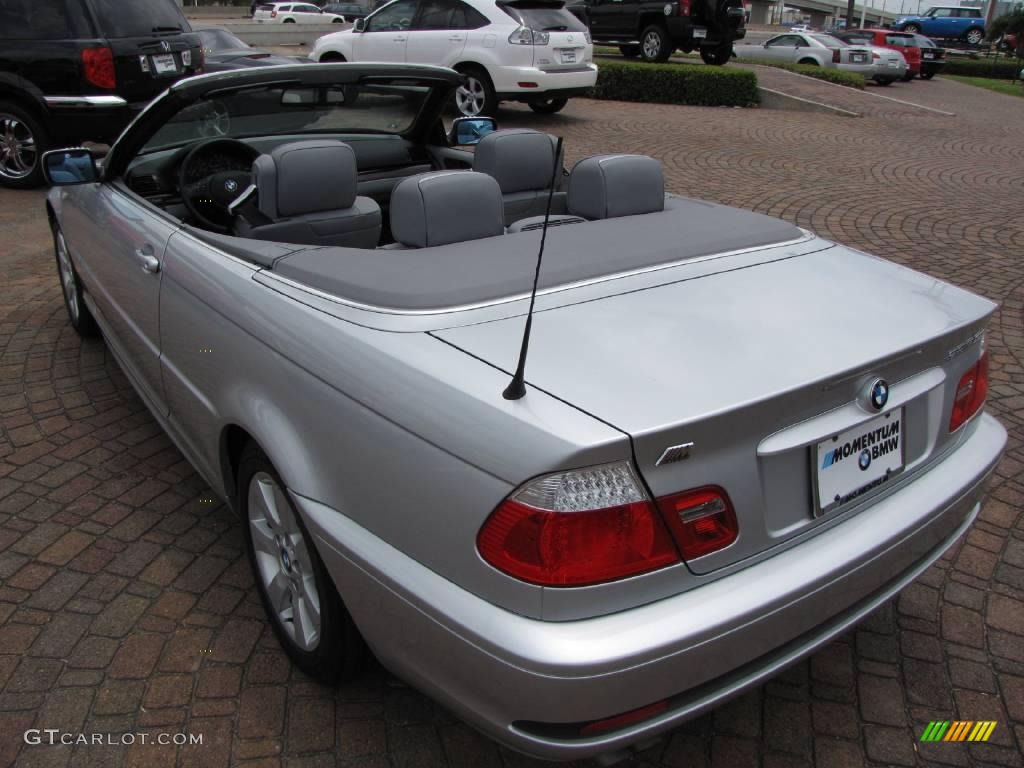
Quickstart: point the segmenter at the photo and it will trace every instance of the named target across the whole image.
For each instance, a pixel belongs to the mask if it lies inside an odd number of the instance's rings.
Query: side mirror
[[[48,151],[44,153],[42,159],[42,168],[44,176],[50,186],[63,186],[97,182],[99,178],[99,174],[93,154],[89,149],[80,147]]]
[[[469,146],[476,145],[484,136],[497,130],[497,124],[495,119],[490,117],[459,117],[454,120],[448,136],[449,144],[453,146]]]
[[[366,17],[355,20],[352,30],[355,33],[361,33],[365,31],[366,27]]]

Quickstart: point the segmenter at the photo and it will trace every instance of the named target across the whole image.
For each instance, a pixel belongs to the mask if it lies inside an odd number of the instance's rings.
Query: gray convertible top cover
[[[485,303],[530,292],[541,234],[539,229],[435,247],[400,250],[366,250],[334,247],[310,248],[293,252],[274,261],[273,273],[350,301],[381,308],[416,311]],[[661,212],[560,226],[548,230],[538,288],[543,289],[656,265],[798,239],[803,233],[792,224],[759,214],[695,200],[670,196]]]

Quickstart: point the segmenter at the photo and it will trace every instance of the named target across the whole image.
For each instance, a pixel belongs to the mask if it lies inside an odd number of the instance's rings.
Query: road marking
[[[835,83],[810,77],[802,74],[779,68],[765,67],[791,75],[807,79],[812,81],[858,93],[875,97],[901,104],[933,112],[947,116],[956,116],[956,113],[950,112],[927,106],[883,95],[866,90],[855,89]]]

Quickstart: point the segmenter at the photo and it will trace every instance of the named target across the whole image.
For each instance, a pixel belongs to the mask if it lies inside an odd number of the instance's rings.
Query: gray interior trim
[[[530,231],[413,250],[325,248],[300,250],[275,260],[273,267],[275,274],[358,304],[401,311],[419,311],[492,302],[529,291],[541,232]],[[663,212],[550,228],[539,283],[540,290],[648,267],[720,253],[799,240],[804,234],[792,224],[759,214],[695,200],[669,196]]]

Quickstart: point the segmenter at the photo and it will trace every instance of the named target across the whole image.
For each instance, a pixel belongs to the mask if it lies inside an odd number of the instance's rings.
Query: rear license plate
[[[562,50],[561,53],[561,62],[564,64],[570,64],[577,62],[576,50]]]
[[[693,38],[700,39],[706,38],[707,34],[707,30],[705,28],[695,27],[692,34]]]
[[[152,56],[153,69],[155,73],[159,74],[176,73],[178,68],[174,54],[160,54]]]
[[[862,63],[866,62],[867,58],[864,54],[852,54],[851,59],[852,63]]]
[[[930,53],[923,53],[923,58],[926,59],[934,59],[934,54]]]
[[[815,493],[818,515],[830,512],[848,503],[890,480],[904,468],[903,409],[899,408],[875,418],[818,443],[816,452]]]

